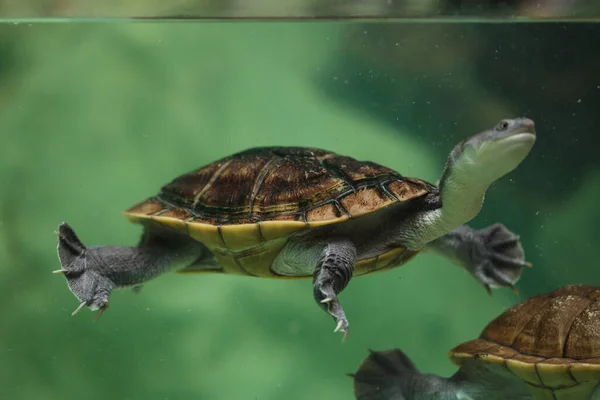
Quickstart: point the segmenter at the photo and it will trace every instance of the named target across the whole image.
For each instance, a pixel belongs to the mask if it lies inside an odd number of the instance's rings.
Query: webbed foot
[[[56,233],[58,237],[58,255],[61,265],[60,269],[53,271],[55,273],[64,275],[67,280],[68,286],[71,291],[77,298],[81,302],[72,314],[73,316],[87,306],[92,310],[98,310],[95,319],[96,321],[109,306],[109,297],[114,285],[110,280],[100,274],[96,267],[97,260],[86,246],[80,241],[71,227],[66,223],[62,223]]]
[[[524,251],[521,244],[519,236],[508,230],[503,224],[497,223],[481,230],[473,232],[472,244],[470,256],[470,261],[466,266],[473,276],[483,285],[487,292],[491,295],[491,288],[504,287],[510,287],[514,291],[518,293],[515,284],[519,279],[523,268],[532,266],[530,262],[525,261]]]

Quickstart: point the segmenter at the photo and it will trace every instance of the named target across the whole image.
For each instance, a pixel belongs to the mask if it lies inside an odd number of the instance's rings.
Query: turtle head
[[[459,143],[450,154],[444,175],[446,177],[451,172],[458,182],[479,184],[486,189],[492,183],[517,167],[529,153],[536,140],[536,134],[533,120],[526,118],[504,119],[492,128],[475,135]],[[444,181],[442,177],[440,186]]]

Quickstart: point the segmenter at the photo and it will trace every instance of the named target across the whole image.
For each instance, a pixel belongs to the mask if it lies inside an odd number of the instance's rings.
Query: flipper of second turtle
[[[387,400],[391,399],[406,400],[410,399],[402,388],[406,387],[411,375],[420,374],[410,359],[400,349],[393,349],[384,351],[374,351],[370,350],[370,354],[361,364],[355,374],[350,375],[354,380],[354,393],[357,400]]]
[[[355,374],[349,374],[354,380],[354,392],[356,400],[436,400],[469,399],[455,383],[445,378],[430,374],[424,374],[419,371],[408,357],[399,348],[385,351],[370,351],[370,355],[363,361]]]
[[[491,288],[510,287],[517,293],[515,285],[519,278],[524,267],[531,267],[530,263],[526,261],[524,252],[519,236],[508,230],[503,224],[498,223],[477,231],[465,225],[457,228],[427,245],[426,249],[448,258],[463,267],[473,275],[477,281],[481,283],[488,293],[491,294]]]

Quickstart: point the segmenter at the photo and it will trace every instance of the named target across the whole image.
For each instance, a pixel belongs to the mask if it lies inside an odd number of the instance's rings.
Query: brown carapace
[[[159,194],[144,201],[124,212],[131,221],[152,220],[178,230],[205,244],[213,253],[222,269],[218,272],[268,277],[281,277],[270,269],[272,262],[287,241],[289,235],[308,229],[341,222],[377,211],[393,204],[419,202],[419,206],[433,208],[441,206],[438,202],[426,202],[427,198],[437,194],[437,188],[429,183],[418,179],[404,177],[395,171],[372,162],[358,161],[352,158],[315,148],[285,147],[261,147],[237,153],[179,177],[161,188]],[[397,247],[372,259],[357,260],[354,276],[397,265],[416,254]],[[215,271],[191,266],[180,272]]]
[[[452,361],[459,365],[466,359],[476,358],[488,362],[502,365],[526,383],[539,399],[565,400],[575,398],[586,398],[580,394],[591,393],[600,380],[600,288],[584,285],[569,285],[548,293],[539,295],[514,306],[489,323],[479,338],[462,344],[451,350],[449,355]]]

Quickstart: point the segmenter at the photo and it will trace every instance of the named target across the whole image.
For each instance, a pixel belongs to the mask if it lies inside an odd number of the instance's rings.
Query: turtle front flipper
[[[463,267],[473,275],[477,281],[481,283],[489,294],[491,294],[491,288],[510,287],[516,291],[515,284],[519,280],[523,267],[531,267],[530,263],[525,260],[524,252],[519,237],[507,229],[503,224],[498,223],[477,231],[465,225],[459,227],[445,235],[428,244],[426,249],[446,257]]]
[[[323,250],[313,276],[314,297],[320,307],[330,314],[336,322],[336,327],[334,332],[342,332],[345,340],[348,333],[348,321],[337,296],[347,285],[352,277],[356,256],[356,249],[354,245],[351,241],[344,239],[337,239],[328,243]]]

